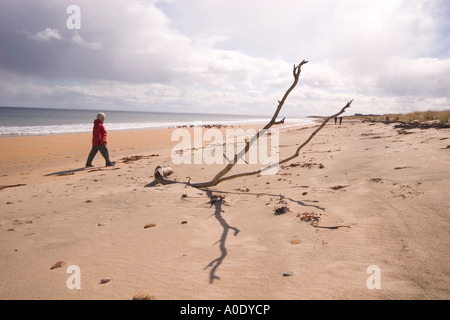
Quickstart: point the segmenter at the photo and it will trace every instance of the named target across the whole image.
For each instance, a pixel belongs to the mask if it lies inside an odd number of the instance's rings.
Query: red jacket
[[[98,119],[97,118],[94,122],[93,133],[93,137],[92,142],[93,146],[99,146],[100,144],[107,145],[107,135],[106,130],[102,122]]]

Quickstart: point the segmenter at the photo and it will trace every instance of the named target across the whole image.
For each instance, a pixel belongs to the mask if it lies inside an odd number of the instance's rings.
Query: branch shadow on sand
[[[144,186],[146,188],[155,187],[159,185],[159,182],[157,180],[153,180],[153,181],[149,183]]]
[[[221,254],[219,257],[211,261],[204,269],[205,270],[211,267],[210,274],[210,283],[211,285],[215,280],[219,280],[221,278],[215,274],[217,270],[227,255],[227,250],[225,245],[228,234],[230,230],[234,231],[234,237],[240,232],[239,228],[231,227],[223,217],[221,213],[223,212],[222,207],[224,204],[224,200],[212,194],[212,191],[206,191],[207,195],[210,199],[211,208],[214,207],[214,216],[221,225],[223,229],[220,239],[214,244],[219,243]]]
[[[210,208],[214,208],[214,213],[210,216],[214,216],[223,228],[222,234],[219,240],[212,245],[219,243],[220,253],[221,253],[219,257],[211,261],[203,270],[210,268],[209,284],[213,284],[215,280],[220,280],[220,278],[217,274],[217,269],[220,267],[227,255],[226,241],[229,234],[230,230],[234,232],[233,235],[237,236],[240,231],[238,228],[229,225],[222,215],[224,205],[228,205],[222,196],[214,195],[213,192],[221,194],[237,194],[259,196],[263,196],[280,197],[281,199],[289,201],[305,207],[312,207],[319,210],[325,211],[325,208],[318,205],[304,203],[307,202],[317,203],[319,201],[311,200],[305,200],[303,201],[284,196],[279,194],[265,193],[237,192],[214,190],[204,190],[210,201],[205,204],[210,204]],[[160,182],[154,180],[143,187],[149,188],[158,186]]]
[[[218,269],[226,257],[227,256],[226,241],[230,230],[234,231],[233,235],[236,236],[240,231],[238,228],[230,226],[227,222],[222,215],[223,210],[222,207],[227,205],[223,197],[218,196],[213,194],[213,191],[209,190],[205,190],[205,191],[210,201],[206,203],[210,205],[209,209],[214,207],[214,213],[210,216],[214,216],[223,228],[222,234],[219,240],[212,245],[219,243],[219,247],[221,253],[219,257],[211,261],[203,270],[211,268],[210,273],[210,279],[209,283],[212,284],[215,280],[219,280],[220,278],[216,273]],[[148,188],[155,187],[159,185],[158,181],[154,180],[143,187]]]
[[[288,200],[289,201],[305,207],[311,207],[317,209],[317,210],[326,211],[326,209],[325,208],[318,205],[305,203],[308,202],[312,203],[316,203],[319,201],[315,200],[305,200],[303,201],[282,195],[278,194],[269,193],[261,192],[257,193],[249,192],[240,192],[226,191],[222,191],[216,190],[216,192],[219,192],[225,194],[238,194],[243,195],[264,196],[268,196],[276,198],[280,198],[284,200]]]

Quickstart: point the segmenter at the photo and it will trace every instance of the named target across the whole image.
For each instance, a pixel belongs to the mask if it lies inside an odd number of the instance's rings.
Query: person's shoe
[[[111,162],[108,164],[106,164],[106,167],[115,166],[115,162]]]
[[[87,165],[89,164],[87,164],[85,167],[86,168],[88,168],[95,167],[91,164]]]

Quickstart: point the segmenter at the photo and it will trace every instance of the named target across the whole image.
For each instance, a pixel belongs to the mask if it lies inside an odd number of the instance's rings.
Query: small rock
[[[99,228],[100,227],[106,225],[103,223],[98,223]]]
[[[108,278],[104,278],[102,279],[101,279],[99,284],[105,284],[111,281],[112,280]]]
[[[54,268],[59,268],[67,264],[67,262],[63,261],[59,261],[53,265],[50,269],[51,270],[56,269]]]
[[[148,294],[142,293],[138,294],[136,294],[133,298],[133,300],[154,300],[156,299],[152,296]]]
[[[284,214],[290,211],[288,207],[286,206],[282,206],[284,207],[277,208],[274,213],[275,215],[279,215]]]
[[[287,271],[283,273],[283,277],[286,277],[294,275],[293,274],[293,272],[291,271]]]
[[[150,224],[146,224],[144,227],[144,229],[151,228],[151,227],[155,227],[157,225],[154,223],[148,223]]]
[[[12,202],[6,202],[7,205],[12,204],[14,203]]]
[[[182,194],[181,199],[186,198],[189,196],[186,194]]]
[[[180,223],[183,224],[187,224],[188,221],[184,220]]]
[[[308,194],[308,192],[303,192],[302,195],[304,196]]]
[[[86,200],[85,203],[92,203],[94,201],[90,200]]]
[[[346,187],[347,186],[337,185],[329,188],[332,188],[330,189],[337,190],[342,189]]]

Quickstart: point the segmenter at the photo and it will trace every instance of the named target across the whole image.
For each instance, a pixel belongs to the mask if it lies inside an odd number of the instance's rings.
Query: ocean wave
[[[130,123],[104,123],[108,131],[119,131],[134,130],[149,129],[170,128],[197,125],[217,125],[230,126],[254,124],[262,124],[268,122],[261,119],[247,119],[243,120],[233,120],[211,121],[187,121],[165,122]],[[68,124],[54,125],[32,126],[0,126],[0,137],[23,136],[30,136],[51,135],[62,134],[85,133],[92,131],[92,124],[82,123],[84,124]],[[312,123],[312,119],[303,118],[298,119],[291,119],[286,121],[287,123],[296,125],[301,124],[308,124]]]

